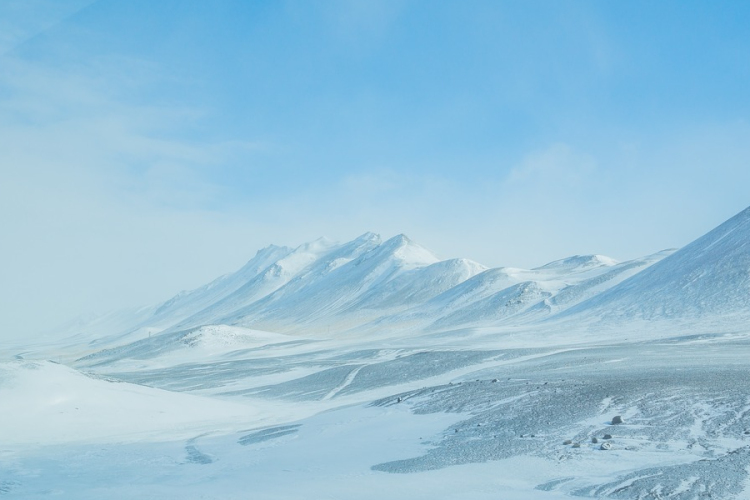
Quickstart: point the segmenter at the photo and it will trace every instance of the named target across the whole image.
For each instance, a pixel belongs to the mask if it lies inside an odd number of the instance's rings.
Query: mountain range
[[[489,268],[468,259],[442,260],[403,234],[385,240],[370,232],[343,244],[323,238],[292,248],[272,245],[262,249],[242,268],[194,290],[181,292],[165,302],[153,306],[110,314],[72,327],[73,332],[85,332],[90,338],[134,336],[180,331],[213,324],[243,327],[286,334],[349,335],[397,329],[403,331],[445,331],[470,327],[535,325],[542,322],[578,320],[609,322],[636,319],[703,318],[709,316],[744,315],[750,311],[750,207],[681,250],[666,250],[638,259],[622,262],[600,255],[575,255],[532,269],[506,267]]]

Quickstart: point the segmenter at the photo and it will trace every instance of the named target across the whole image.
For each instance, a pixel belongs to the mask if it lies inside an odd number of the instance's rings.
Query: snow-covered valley
[[[384,241],[371,232],[343,245],[323,239],[293,249],[273,246],[263,249],[239,271],[155,305],[70,324],[45,341],[2,347],[0,370],[0,496],[11,498],[392,498],[750,498],[750,212],[749,208],[686,247],[622,263],[600,255],[574,256],[535,269],[489,268],[465,259],[441,260],[403,234]]]

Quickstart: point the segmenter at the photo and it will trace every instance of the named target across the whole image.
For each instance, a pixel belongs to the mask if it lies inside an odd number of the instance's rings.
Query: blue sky
[[[3,303],[7,305],[0,327],[14,335],[25,335],[77,315],[157,301],[237,268],[268,243],[295,245],[322,235],[345,241],[369,230],[388,236],[403,232],[443,257],[467,256],[488,265],[534,266],[572,254],[601,253],[622,260],[685,244],[750,204],[750,3],[690,1],[351,1],[3,0],[0,4],[0,215],[5,244],[0,252]]]

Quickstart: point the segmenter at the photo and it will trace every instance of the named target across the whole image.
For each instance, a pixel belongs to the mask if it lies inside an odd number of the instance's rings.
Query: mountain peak
[[[413,243],[411,239],[408,238],[405,234],[401,233],[389,239],[384,242],[384,246],[392,247],[395,248],[399,247]]]
[[[430,265],[440,260],[431,252],[403,234],[399,234],[382,243],[381,247],[382,251],[389,253],[409,267],[413,266]]]
[[[315,253],[324,252],[338,245],[337,243],[331,239],[327,237],[323,236],[312,241],[304,243],[295,248],[294,251],[296,253]]]
[[[353,240],[353,242],[360,243],[371,243],[380,244],[382,240],[381,236],[379,234],[372,232],[366,232]]]

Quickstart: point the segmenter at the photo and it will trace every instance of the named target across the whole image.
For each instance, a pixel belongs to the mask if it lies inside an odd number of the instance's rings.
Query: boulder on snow
[[[601,444],[600,449],[603,450],[611,450],[612,448],[612,444],[608,442],[605,442]]]
[[[602,439],[609,440],[613,438],[611,434],[606,434],[602,437],[604,438]]]
[[[623,422],[622,417],[618,415],[618,416],[613,417],[611,423],[613,425],[622,424]]]

